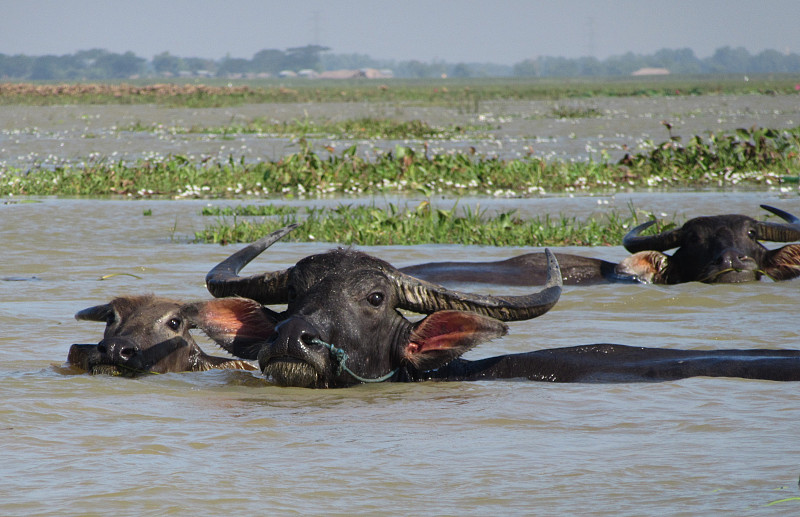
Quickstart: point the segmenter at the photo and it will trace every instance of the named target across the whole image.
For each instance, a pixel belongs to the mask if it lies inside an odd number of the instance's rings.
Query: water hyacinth
[[[124,129],[131,131],[147,131],[155,133],[219,135],[223,136],[249,134],[264,136],[286,136],[306,138],[350,139],[447,139],[452,140],[468,131],[472,132],[483,128],[476,126],[465,127],[459,126],[434,127],[421,120],[399,121],[386,118],[363,117],[356,119],[315,121],[309,118],[294,120],[290,122],[270,121],[263,118],[257,118],[244,123],[233,123],[223,126],[207,126],[175,127],[165,128],[161,123],[148,126],[137,122]]]
[[[435,208],[426,201],[414,207],[399,207],[391,203],[387,207],[340,205],[334,208],[301,208],[286,206],[266,205],[216,209],[211,207],[203,210],[203,215],[215,215],[219,218],[200,232],[195,233],[195,242],[230,244],[238,242],[251,242],[285,225],[302,221],[303,231],[294,232],[285,239],[299,241],[345,242],[360,245],[400,245],[460,243],[477,245],[516,246],[619,245],[625,233],[633,226],[652,218],[652,214],[630,208],[629,214],[612,211],[599,217],[582,220],[566,216],[553,217],[549,215],[524,218],[512,211],[489,213],[478,205],[474,207],[454,205],[451,209]],[[656,231],[675,224],[667,219],[656,225]],[[254,216],[263,216],[259,219],[247,219]]]
[[[275,161],[246,162],[243,154],[237,160],[232,153],[225,159],[196,158],[182,155],[154,156],[132,162],[93,157],[76,164],[37,165],[26,171],[3,168],[0,195],[103,195],[193,197],[206,198],[261,197],[276,193],[306,198],[316,198],[344,194],[407,193],[473,195],[512,197],[536,195],[541,193],[607,191],[634,188],[701,187],[734,187],[742,184],[780,186],[785,178],[796,177],[800,171],[800,130],[753,129],[713,135],[705,139],[698,136],[690,137],[685,145],[675,136],[649,150],[627,155],[618,163],[611,163],[605,153],[599,161],[561,160],[530,156],[508,159],[470,153],[417,151],[398,145],[391,152],[376,151],[368,156],[360,154],[355,144],[338,153],[314,151],[307,141],[301,140],[301,150]]]

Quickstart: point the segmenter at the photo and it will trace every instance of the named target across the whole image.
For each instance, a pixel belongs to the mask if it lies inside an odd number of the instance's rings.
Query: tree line
[[[662,49],[651,55],[640,55],[630,52],[620,56],[613,56],[604,60],[588,57],[573,59],[553,57],[542,57],[526,60],[513,66],[513,75],[520,76],[553,77],[601,76],[619,76],[630,75],[636,71],[645,68],[663,68],[674,74],[753,74],[776,73],[800,73],[800,55],[795,53],[782,53],[775,50],[765,50],[752,56],[744,47],[733,48],[728,46],[717,49],[710,57],[702,59],[697,57],[691,49]]]
[[[316,45],[284,49],[265,49],[255,53],[251,59],[227,57],[218,60],[195,57],[179,57],[164,51],[148,60],[129,51],[121,54],[99,49],[83,50],[73,54],[36,56],[0,54],[0,80],[17,80],[68,81],[188,76],[225,77],[273,77],[287,71],[352,69],[371,68],[390,69],[395,77],[413,78],[450,77],[500,77],[504,76],[537,77],[624,76],[643,68],[663,68],[674,74],[727,74],[800,73],[800,54],[767,50],[752,55],[744,48],[721,47],[708,58],[698,58],[691,49],[662,49],[648,56],[631,52],[601,60],[593,57],[572,58],[541,56],[510,65],[486,63],[461,63],[379,60],[363,54],[335,54],[327,47]]]

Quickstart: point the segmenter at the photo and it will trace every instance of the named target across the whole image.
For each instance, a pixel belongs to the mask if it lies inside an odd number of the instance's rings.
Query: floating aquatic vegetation
[[[334,242],[363,245],[402,245],[451,243],[502,246],[516,246],[619,245],[624,235],[631,227],[655,216],[630,207],[628,215],[613,211],[583,220],[566,216],[553,217],[549,215],[524,218],[513,211],[489,212],[478,205],[474,207],[454,205],[448,209],[433,207],[427,200],[414,207],[400,207],[393,204],[383,207],[372,205],[342,205],[332,208],[309,208],[286,211],[272,205],[251,206],[247,205],[231,209],[233,214],[264,214],[261,219],[244,218],[237,216],[232,219],[221,217],[201,231],[195,233],[195,242],[226,244],[240,242],[251,242],[288,224],[302,221],[302,230],[291,234],[288,240]],[[668,220],[660,222],[657,231],[674,224]]]
[[[81,162],[36,166],[24,171],[0,166],[0,195],[121,195],[133,197],[166,196],[177,198],[213,198],[287,196],[314,198],[345,194],[406,193],[469,195],[508,197],[528,196],[554,192],[616,191],[639,188],[697,187],[733,187],[741,184],[779,186],[797,176],[800,171],[800,130],[754,129],[692,137],[684,144],[677,135],[660,144],[648,143],[643,151],[627,155],[618,163],[611,163],[607,149],[593,150],[591,160],[580,161],[530,156],[507,159],[470,152],[437,152],[426,144],[421,151],[398,145],[391,151],[372,150],[363,154],[355,144],[337,153],[331,148],[317,153],[306,140],[300,139],[301,149],[278,160],[249,162],[230,154],[227,159],[178,155],[149,157],[132,163],[95,156]]]
[[[628,154],[620,161],[621,165],[637,170],[646,177],[648,185],[683,183],[690,181],[722,186],[747,182],[771,185],[781,182],[782,178],[800,169],[800,127],[789,130],[779,130],[755,127],[717,134],[710,132],[706,138],[697,135],[690,137],[684,144],[681,137],[672,134],[669,122],[662,122],[669,132],[669,140],[657,145],[650,143],[645,146],[650,150],[633,154]]]
[[[129,131],[148,131],[156,133],[179,134],[203,134],[227,136],[231,135],[252,134],[267,136],[285,136],[309,138],[354,139],[451,139],[470,131],[476,131],[479,127],[464,127],[460,126],[434,127],[421,120],[400,121],[384,118],[363,117],[356,119],[349,119],[338,121],[316,121],[309,119],[295,120],[287,122],[269,121],[263,118],[257,118],[245,123],[233,122],[223,126],[193,126],[186,128],[179,127],[165,128],[162,124],[144,125],[138,122],[124,128]]]

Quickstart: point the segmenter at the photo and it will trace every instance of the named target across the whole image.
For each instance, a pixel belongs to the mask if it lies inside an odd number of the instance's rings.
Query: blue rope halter
[[[337,365],[337,375],[344,371],[357,380],[364,383],[373,383],[384,382],[393,376],[398,370],[397,368],[382,376],[374,379],[365,378],[358,375],[348,368],[345,364],[348,358],[347,354],[344,350],[333,345],[325,342],[318,338],[314,338],[309,342],[328,348]]]

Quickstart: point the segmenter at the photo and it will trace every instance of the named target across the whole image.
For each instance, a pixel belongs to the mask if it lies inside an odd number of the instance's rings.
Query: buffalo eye
[[[368,295],[367,300],[371,305],[375,307],[379,307],[383,303],[384,299],[384,295],[379,292],[374,292]]]
[[[172,319],[168,320],[166,324],[168,328],[169,328],[174,331],[178,331],[180,329],[182,321],[178,318],[170,318]]]
[[[753,240],[757,240],[758,236],[758,234],[756,230],[754,229],[749,229],[747,233],[748,237]]]

